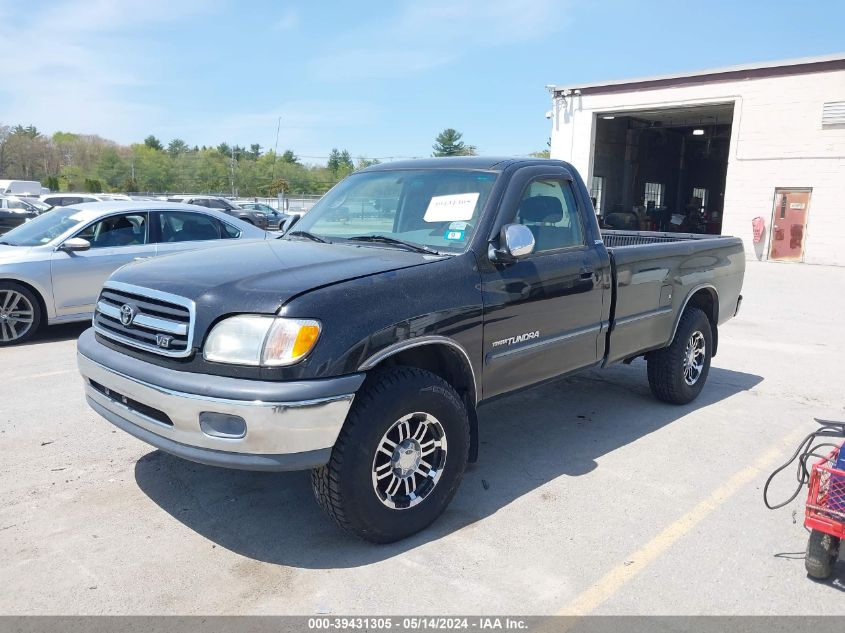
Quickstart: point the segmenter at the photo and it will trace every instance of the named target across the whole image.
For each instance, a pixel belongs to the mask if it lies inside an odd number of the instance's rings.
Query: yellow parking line
[[[559,611],[557,615],[582,616],[591,613],[636,576],[647,566],[693,529],[710,514],[763,472],[767,468],[772,466],[785,447],[795,444],[807,432],[801,429],[784,438],[780,446],[769,449],[750,465],[736,473],[706,498],[634,553],[626,557],[626,562],[615,567]]]

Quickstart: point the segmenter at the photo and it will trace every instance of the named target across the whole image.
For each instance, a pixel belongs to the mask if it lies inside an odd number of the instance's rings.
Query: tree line
[[[57,132],[50,136],[43,134],[34,126],[0,126],[0,179],[37,180],[54,191],[123,192],[198,192],[235,193],[241,196],[275,196],[281,191],[320,195],[353,171],[370,165],[377,161],[360,158],[355,161],[347,150],[332,149],[325,165],[306,164],[290,149],[277,153],[255,144],[245,147],[221,143],[215,147],[190,146],[180,138],[172,139],[166,145],[151,134],[143,142],[124,146],[96,135]]]
[[[0,126],[0,179],[37,180],[54,191],[121,192],[195,192],[236,194],[240,196],[275,196],[280,193],[322,194],[353,171],[380,162],[360,157],[354,160],[349,151],[332,149],[325,165],[305,164],[290,148],[278,153],[264,149],[257,143],[244,147],[222,143],[214,147],[190,145],[178,137],[165,143],[151,134],[141,143],[122,145],[97,135],[60,132],[45,136],[33,125]],[[433,148],[435,156],[476,155],[476,147],[463,142],[461,133],[449,127],[438,134]]]

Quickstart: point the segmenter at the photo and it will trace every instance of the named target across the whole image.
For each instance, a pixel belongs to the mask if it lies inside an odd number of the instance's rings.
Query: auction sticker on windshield
[[[478,192],[471,193],[437,196],[433,196],[431,199],[423,219],[427,222],[446,222],[467,221],[472,218],[479,196]]]

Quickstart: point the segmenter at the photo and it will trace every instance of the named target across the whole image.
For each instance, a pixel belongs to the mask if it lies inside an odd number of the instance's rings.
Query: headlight
[[[240,315],[223,320],[214,326],[205,344],[203,353],[206,360],[224,363],[259,366],[282,366],[294,364],[307,355],[317,342],[321,329],[320,323],[316,320],[283,318],[257,315]]]

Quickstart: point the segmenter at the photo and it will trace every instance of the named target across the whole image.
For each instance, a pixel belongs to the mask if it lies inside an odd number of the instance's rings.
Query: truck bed
[[[728,236],[704,234],[639,231],[611,230],[602,230],[601,234],[606,247],[622,247],[651,244],[676,242],[707,239],[720,239]]]
[[[734,315],[741,286],[745,264],[742,242],[737,237],[703,234],[609,230],[600,232],[611,257],[614,279],[613,322],[606,353],[606,363],[616,362],[648,350],[663,347],[671,341],[677,321],[688,297],[699,289],[713,288],[715,321],[721,323]]]

